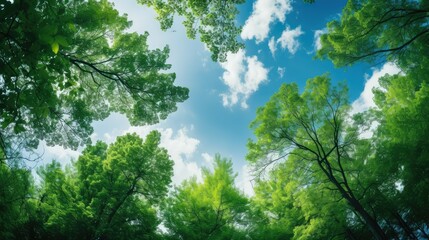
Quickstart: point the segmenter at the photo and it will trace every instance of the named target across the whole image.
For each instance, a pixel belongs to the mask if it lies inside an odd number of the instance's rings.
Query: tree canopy
[[[104,120],[112,111],[126,115],[132,125],[154,124],[177,109],[176,104],[188,99],[188,89],[174,85],[175,74],[167,71],[171,66],[167,63],[169,48],[150,50],[147,44],[148,33],[141,35],[126,31],[132,25],[125,16],[121,16],[108,0],[46,1],[1,1],[0,45],[2,50],[0,54],[0,116],[1,130],[0,134],[2,151],[6,151],[14,136],[22,134],[26,146],[34,147],[38,145],[39,140],[44,140],[50,145],[56,144],[66,147],[75,148],[89,142],[89,136],[93,130],[91,124],[94,120]]]
[[[32,219],[23,222],[29,224],[26,228],[28,232],[20,232],[19,227],[12,229],[15,233],[14,237],[20,239],[156,239],[158,235],[157,228],[159,222],[155,208],[165,196],[171,180],[173,163],[170,159],[165,149],[159,147],[160,136],[159,132],[151,132],[144,141],[135,134],[128,134],[118,138],[116,142],[108,146],[104,143],[98,141],[95,145],[86,147],[82,154],[73,166],[69,166],[64,170],[59,163],[55,161],[39,169],[38,173],[41,178],[41,183],[36,195],[30,203],[34,212],[30,215]]]
[[[234,185],[236,174],[233,173],[231,161],[216,154],[214,161],[214,169],[211,173],[207,168],[203,172],[203,182],[199,184],[195,178],[185,181],[177,188],[167,200],[165,209],[163,214],[165,218],[165,226],[169,229],[169,233],[173,239],[244,239],[244,234],[240,231],[239,226],[243,223],[248,206],[248,200]]]
[[[358,130],[347,126],[346,120],[348,107],[347,102],[347,89],[343,87],[337,88],[331,88],[328,76],[320,76],[308,80],[304,92],[300,95],[296,84],[284,85],[280,88],[279,92],[274,95],[266,105],[258,110],[256,120],[252,123],[257,139],[256,143],[250,140],[248,145],[249,149],[248,160],[255,163],[261,162],[265,165],[279,160],[289,155],[293,155],[301,161],[303,166],[298,168],[309,169],[315,173],[307,181],[313,178],[316,182],[324,180],[330,182],[332,186],[360,217],[377,239],[386,239],[384,232],[371,214],[362,205],[353,188],[351,181],[353,177],[350,172],[355,171],[353,167],[355,160],[352,154],[358,141]]]
[[[379,86],[373,89],[375,106],[357,113],[350,103],[346,81],[333,86],[329,73],[308,79],[302,90],[297,83],[284,83],[256,113],[255,119],[250,125],[255,137],[248,140],[247,160],[254,172],[254,196],[247,196],[237,186],[232,160],[215,155],[212,168],[202,168],[202,179],[191,178],[172,188],[173,162],[166,149],[161,147],[161,134],[154,130],[142,138],[135,133],[119,136],[110,144],[99,141],[91,145],[92,121],[106,119],[113,111],[125,115],[132,125],[155,124],[177,109],[177,103],[188,99],[188,89],[174,85],[175,76],[167,62],[169,48],[151,49],[146,43],[149,35],[129,32],[130,23],[108,0],[33,0],[0,0],[0,150],[0,239],[291,239],[295,240],[334,239],[429,239],[429,129],[428,32],[429,2],[425,0],[349,0],[339,19],[330,22],[321,38],[322,47],[316,57],[331,60],[337,68],[363,61],[372,63],[391,62],[400,69],[398,74],[386,75],[378,79]],[[212,53],[213,60],[224,61],[227,52],[234,52],[244,46],[236,40],[241,28],[236,26],[237,6],[245,0],[137,0],[141,4],[154,8],[163,29],[171,28],[175,15],[183,16],[188,38],[199,37]],[[35,149],[41,140],[68,148],[84,147],[78,158],[65,165],[55,159],[37,168],[34,174],[25,161],[19,161],[26,150]]]
[[[429,36],[428,21],[429,4],[426,0],[408,1],[409,0],[401,1],[389,0],[385,1],[371,0],[349,0],[343,10],[340,20],[334,20],[327,24],[327,34],[322,35],[321,39],[322,47],[316,55],[321,58],[329,58],[335,65],[340,67],[351,64],[357,61],[361,60],[373,62],[386,61],[391,61],[399,64],[403,70],[410,68],[421,68],[413,65],[418,62],[423,65],[427,64],[427,58],[419,58],[422,56],[428,56],[428,51],[427,44]]]

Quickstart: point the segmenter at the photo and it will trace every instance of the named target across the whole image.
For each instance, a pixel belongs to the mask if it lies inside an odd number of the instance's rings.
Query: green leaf
[[[17,134],[25,131],[25,127],[21,124],[16,124],[14,127],[14,132]]]
[[[52,51],[56,54],[57,54],[59,50],[59,46],[58,42],[55,42],[51,44]]]

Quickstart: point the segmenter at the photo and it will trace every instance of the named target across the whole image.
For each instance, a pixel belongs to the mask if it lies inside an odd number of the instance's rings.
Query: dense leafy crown
[[[126,17],[120,16],[108,0],[70,1],[66,0],[30,1],[18,0],[16,1],[1,1],[0,34],[0,116],[2,148],[6,147],[8,133],[24,136],[27,145],[37,146],[38,140],[45,140],[49,144],[56,144],[73,148],[88,142],[88,137],[92,132],[91,122],[104,119],[112,112],[118,112],[126,115],[132,125],[152,124],[166,118],[168,114],[176,110],[176,104],[188,98],[188,92],[186,88],[174,86],[175,74],[166,72],[171,67],[166,62],[169,52],[169,48],[150,50],[146,44],[148,33],[142,35],[126,32],[131,25]]]

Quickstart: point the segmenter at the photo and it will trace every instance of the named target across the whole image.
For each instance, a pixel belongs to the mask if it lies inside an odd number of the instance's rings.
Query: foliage
[[[93,130],[91,124],[94,120],[104,120],[112,111],[126,115],[132,125],[152,124],[166,118],[168,114],[176,110],[176,103],[184,101],[188,96],[188,90],[174,85],[175,74],[166,72],[171,67],[166,62],[169,52],[169,48],[150,50],[146,44],[148,33],[142,35],[126,32],[131,25],[125,16],[120,16],[108,0],[44,1],[27,1],[21,0],[13,1],[1,0],[0,23],[0,106],[0,134],[2,151],[6,151],[14,141],[6,135],[23,136],[27,147],[37,147],[39,140],[45,140],[49,146],[54,144],[74,148],[89,142],[89,136]]]
[[[268,103],[258,110],[256,119],[251,125],[255,130],[256,142],[250,140],[248,145],[249,149],[248,160],[258,166],[264,166],[284,158],[289,155],[296,157],[306,169],[313,172],[312,177],[307,179],[307,185],[314,181],[328,181],[330,185],[350,206],[352,211],[360,216],[376,239],[386,239],[386,235],[375,218],[362,204],[353,185],[355,176],[352,172],[360,172],[353,167],[358,164],[353,154],[358,142],[359,130],[350,126],[346,121],[349,108],[347,102],[347,91],[345,87],[336,88],[330,86],[329,78],[325,75],[308,80],[304,92],[300,95],[296,84],[286,84],[281,87],[278,93],[274,94]]]
[[[395,63],[402,71],[400,75],[386,76],[379,80],[381,88],[374,90],[375,94],[374,101],[378,107],[360,115],[361,121],[377,127],[371,140],[371,146],[363,153],[367,155],[366,166],[361,166],[363,181],[372,182],[372,186],[365,190],[365,205],[370,205],[384,221],[393,237],[402,236],[409,239],[428,238],[427,227],[427,216],[424,202],[428,201],[426,192],[428,187],[427,172],[428,157],[426,149],[428,132],[428,123],[424,118],[427,112],[428,98],[427,86],[429,73],[424,66],[429,63],[427,42],[429,36],[428,23],[428,1],[360,1],[349,1],[342,14],[341,19],[328,24],[328,33],[322,36],[322,48],[318,53],[318,57],[331,59],[336,66],[344,66],[361,60],[376,63],[387,60]]]
[[[28,199],[31,195],[33,191],[33,184],[30,171],[15,165],[8,165],[1,163],[0,167],[0,224],[1,228],[0,233],[0,239],[11,239],[17,231],[25,231],[25,229],[19,229],[23,224],[28,221],[28,217],[27,213],[32,211],[31,204],[28,204]]]
[[[158,14],[157,19],[160,21],[161,29],[165,30],[172,27],[174,15],[177,14],[184,17],[183,25],[185,26],[188,38],[195,39],[198,33],[201,40],[211,52],[213,61],[225,61],[227,52],[236,52],[245,45],[237,41],[237,36],[241,33],[241,28],[236,26],[236,22],[235,18],[238,13],[236,5],[244,3],[244,0],[213,0],[209,1],[203,0],[138,0],[139,3],[153,7]]]
[[[329,184],[315,179],[312,172],[301,163],[299,158],[294,158],[292,155],[287,161],[278,165],[270,172],[266,179],[260,179],[255,186],[255,195],[252,199],[252,204],[261,213],[258,217],[264,220],[261,222],[253,221],[252,224],[256,224],[253,235],[258,236],[253,239],[263,239],[266,235],[268,239],[345,239],[347,205],[344,201],[337,201],[341,198],[338,193],[329,188]]]
[[[203,182],[199,184],[195,178],[183,182],[181,186],[177,188],[167,200],[165,205],[164,214],[165,225],[168,229],[171,236],[175,239],[244,239],[244,235],[240,231],[238,227],[242,222],[247,209],[248,200],[234,185],[234,180],[236,176],[232,170],[232,162],[217,155],[215,155],[214,172],[210,172],[207,168],[203,172]]]
[[[157,226],[159,222],[156,211],[156,207],[165,196],[171,180],[173,163],[170,159],[165,149],[159,148],[160,134],[156,132],[151,132],[144,141],[135,134],[128,134],[118,138],[116,142],[109,146],[101,142],[86,148],[73,167],[69,167],[63,170],[58,162],[54,161],[38,170],[38,174],[41,178],[41,184],[33,200],[29,201],[36,210],[27,212],[31,217],[22,224],[28,232],[18,232],[14,236],[22,239],[158,239]]]
[[[383,1],[373,0],[349,0],[343,10],[340,20],[335,20],[327,24],[328,33],[321,36],[322,49],[317,53],[317,57],[328,58],[337,66],[345,66],[360,60],[375,62],[387,60],[398,63],[403,70],[410,68],[415,68],[422,69],[420,65],[427,65],[427,58],[421,58],[421,56],[428,56],[428,52],[427,43],[429,39],[428,17],[429,7],[428,2],[424,0],[419,0],[415,1],[409,0],[400,1],[392,0]]]
[[[429,93],[427,80],[421,83],[420,78],[413,78],[411,74],[406,75],[400,75],[386,76],[380,80],[381,89],[375,91],[375,101],[378,107],[375,111],[376,119],[380,124],[375,133],[374,140],[376,144],[375,155],[376,161],[373,162],[373,168],[372,177],[378,179],[380,183],[379,188],[383,193],[385,199],[379,199],[381,205],[386,201],[390,202],[390,208],[386,209],[387,213],[399,224],[411,235],[410,232],[426,234],[428,214],[428,210],[425,202],[429,201],[427,193],[429,189],[428,168],[429,153],[426,147],[428,144],[429,126],[425,117],[429,112]]]
[[[379,81],[381,87],[374,90],[376,107],[351,116],[346,85],[331,86],[329,76],[323,75],[308,80],[305,89],[300,93],[297,84],[284,84],[258,112],[251,126],[257,138],[249,141],[247,158],[257,172],[254,197],[248,198],[233,185],[236,178],[231,161],[216,154],[213,171],[204,168],[202,183],[193,178],[186,180],[166,197],[171,181],[173,164],[165,149],[159,147],[161,134],[152,131],[144,140],[133,133],[120,137],[111,145],[101,142],[86,146],[78,160],[65,168],[55,161],[38,169],[39,179],[34,184],[30,171],[21,165],[22,149],[37,146],[39,140],[72,148],[88,143],[92,121],[105,119],[112,111],[125,114],[133,125],[155,123],[176,109],[176,103],[187,99],[188,90],[174,85],[174,74],[167,72],[168,48],[149,50],[146,41],[148,34],[127,33],[130,23],[105,0],[48,1],[0,1],[0,99],[0,239],[308,239],[429,239],[429,183],[429,126],[426,117],[429,113],[428,52],[428,1],[402,1],[350,0],[339,19],[328,24],[328,33],[322,36],[322,47],[317,57],[331,59],[336,66],[345,66],[361,60],[372,62],[391,60],[402,70],[400,74],[383,76]],[[236,51],[240,46],[235,37],[240,31],[235,25],[236,5],[243,1],[139,0],[141,4],[155,7],[163,29],[171,27],[174,14],[184,16],[188,35],[193,39],[198,34],[212,52],[214,60],[223,60],[227,51]],[[164,235],[159,232],[161,222],[166,229]]]

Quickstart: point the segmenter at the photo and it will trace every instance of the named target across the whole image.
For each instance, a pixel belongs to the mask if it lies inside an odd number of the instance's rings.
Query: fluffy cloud
[[[253,5],[253,10],[251,15],[246,21],[241,33],[241,37],[244,39],[250,39],[255,38],[256,42],[260,42],[267,38],[270,28],[270,24],[278,20],[283,23],[284,23],[286,15],[287,14],[292,11],[291,0],[257,0]]]
[[[161,139],[161,146],[167,149],[173,161],[175,162],[174,167],[174,175],[172,179],[173,183],[177,185],[181,183],[182,181],[191,177],[196,176],[198,180],[202,180],[201,169],[197,164],[197,163],[189,160],[196,151],[200,141],[198,139],[188,136],[188,128],[180,128],[176,135],[171,128],[168,128],[163,130],[159,130],[162,136]]]
[[[322,46],[321,45],[321,38],[320,40],[321,35],[325,34],[326,33],[326,29],[321,29],[323,30],[316,30],[314,33],[314,41],[313,45],[314,47],[314,51],[316,51],[320,50]]]
[[[55,145],[57,146],[47,146],[45,142],[43,140],[39,145],[37,152],[41,157],[42,155],[45,162],[43,163],[47,163],[46,161],[56,160],[63,164],[67,164],[71,160],[75,160],[79,157],[80,153],[81,152],[69,149],[66,149],[61,146]]]
[[[287,49],[291,54],[295,54],[300,44],[297,38],[305,32],[301,32],[301,26],[296,27],[298,28],[292,29],[292,30],[288,27],[283,31],[281,37],[277,40],[277,44],[280,44],[283,49]]]
[[[241,190],[249,197],[253,196],[254,195],[253,182],[253,177],[251,174],[251,170],[249,166],[250,165],[245,165],[240,169],[236,183],[236,186]]]
[[[385,75],[390,73],[390,75],[399,73],[400,69],[396,65],[392,63],[386,63],[379,69],[373,69],[373,72],[371,76],[365,76],[366,80],[364,89],[357,100],[355,100],[352,104],[351,114],[353,114],[365,111],[372,107],[376,107],[373,99],[374,95],[372,89],[380,87],[379,83],[379,79]],[[380,123],[377,122],[372,122],[371,126],[367,129],[363,130],[360,134],[360,138],[365,139],[372,137],[374,131]]]
[[[221,94],[223,105],[229,107],[233,106],[239,102],[242,108],[248,108],[247,100],[253,92],[254,93],[262,82],[267,81],[268,70],[264,66],[258,59],[256,56],[248,57],[243,49],[234,54],[228,53],[226,62],[220,64],[225,71],[221,78],[228,87],[230,92]]]
[[[207,165],[212,166],[212,165],[214,161],[214,157],[212,156],[208,153],[205,152],[201,154],[201,155],[203,159]]]
[[[375,107],[375,104],[373,100],[374,95],[372,90],[379,87],[379,78],[387,74],[396,74],[400,72],[400,70],[395,64],[391,63],[386,63],[379,69],[373,69],[373,72],[371,76],[365,76],[366,80],[364,89],[357,100],[352,103],[352,108],[351,112],[352,114],[365,111],[372,107]]]
[[[150,131],[155,130],[159,131],[161,134],[161,141],[160,146],[166,148],[171,158],[174,162],[174,174],[172,180],[174,185],[179,185],[182,181],[191,177],[196,176],[198,180],[202,180],[201,169],[196,162],[190,161],[191,157],[195,153],[200,142],[198,139],[188,136],[189,129],[185,127],[181,128],[175,133],[173,129],[169,128],[164,129],[160,128],[148,127],[132,127],[125,132],[135,132],[144,138]]]

